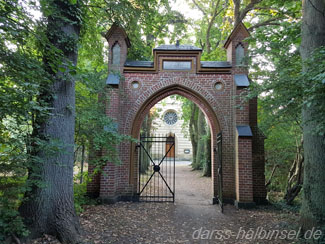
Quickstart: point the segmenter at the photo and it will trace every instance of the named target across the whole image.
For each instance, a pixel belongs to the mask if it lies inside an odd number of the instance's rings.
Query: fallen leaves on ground
[[[244,238],[236,239],[237,235],[217,242],[212,234],[210,239],[193,239],[193,233],[201,228],[201,237],[205,237],[203,231],[208,231],[219,230],[231,232],[237,234],[240,229],[247,231],[251,228],[256,231],[258,227],[262,227],[267,230],[285,229],[292,228],[290,221],[287,220],[288,216],[270,206],[247,210],[238,210],[230,205],[226,206],[224,214],[220,213],[217,206],[209,205],[211,206],[182,205],[170,203],[141,203],[121,202],[111,205],[86,206],[84,211],[80,216],[80,221],[85,231],[85,235],[84,239],[85,243],[102,244],[116,243],[119,244],[145,244],[178,243],[190,244],[201,243],[227,243],[231,244],[238,243],[242,244],[247,243],[295,243],[288,240],[248,240]],[[59,242],[52,237],[47,235],[35,241],[32,244],[59,244]]]

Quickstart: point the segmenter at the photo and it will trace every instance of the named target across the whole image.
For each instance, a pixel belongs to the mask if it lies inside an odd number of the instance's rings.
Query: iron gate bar
[[[140,147],[142,147],[144,149],[150,160],[154,167],[155,164],[152,159],[150,155],[149,155],[147,151],[141,142],[140,140]],[[150,181],[153,176],[154,176],[154,172],[150,177],[146,184],[140,192],[140,194],[141,194],[147,185]],[[141,187],[139,183],[139,188]],[[139,179],[140,181],[140,176]]]
[[[156,172],[153,172],[150,177],[148,181],[147,181],[145,185],[142,189],[140,193],[141,194],[144,190],[151,180],[155,173]]]
[[[152,159],[151,157],[145,148],[140,141],[140,145],[145,151],[153,165],[154,167],[155,164]]]
[[[140,143],[141,147],[142,147],[149,158],[153,165],[152,165],[153,167],[158,166],[162,165],[161,164],[164,160],[170,151],[174,146],[174,142],[170,147],[169,150],[168,150],[163,158],[158,165],[155,164],[152,159],[148,152],[145,148],[141,142]],[[150,181],[156,172],[155,169],[154,171],[150,177],[146,184],[141,191],[140,194],[142,193],[144,189]],[[158,172],[161,176],[163,180],[166,184],[170,191],[172,194],[172,192],[166,181],[159,171]],[[159,182],[158,183],[159,185]]]
[[[162,163],[172,148],[176,149],[173,147],[175,147],[175,143],[173,142],[170,147],[168,151],[166,153],[162,160],[160,161],[159,165]],[[175,159],[175,156],[174,157]]]
[[[165,179],[160,172],[158,172],[159,174],[162,178],[169,190],[172,195],[175,193],[170,189],[170,188],[168,184]]]
[[[172,143],[169,149],[166,153],[165,155],[158,165],[155,164],[152,159],[148,152],[142,144],[140,141],[141,148],[142,147],[149,158],[153,165],[152,165],[153,167],[158,166],[160,166],[170,151],[170,150],[176,146],[174,145],[176,144]],[[155,173],[156,173],[155,169],[154,171],[145,185],[140,192],[140,194],[142,193],[145,188],[151,180]],[[169,190],[173,195],[174,193],[170,188],[168,184],[162,174],[158,171],[159,174],[162,178]],[[174,159],[175,161],[175,156]],[[175,173],[174,176],[175,178]],[[174,166],[175,168],[175,165]],[[159,185],[159,182],[158,183]]]
[[[217,151],[218,169],[217,174],[218,172],[218,201],[221,213],[223,213],[223,207],[224,209],[223,202],[223,187],[222,170],[222,133],[220,132],[217,136]]]
[[[157,136],[152,136],[148,137],[140,137],[140,142],[137,147],[140,148],[139,159],[139,185],[138,189],[139,200],[143,200],[153,202],[164,202],[169,200],[170,198],[173,203],[175,199],[175,153],[171,155],[174,157],[168,157],[168,154],[172,151],[170,150],[175,150],[175,140],[167,137]],[[148,168],[143,172],[142,163],[148,164]],[[154,148],[152,144],[148,147],[145,147],[150,143],[155,143]],[[156,148],[155,154],[149,154]],[[145,184],[141,181],[145,179],[146,183]],[[165,152],[164,145],[167,150]],[[164,156],[161,158],[162,154]],[[158,145],[161,144],[161,147]],[[146,158],[150,160],[146,160]]]

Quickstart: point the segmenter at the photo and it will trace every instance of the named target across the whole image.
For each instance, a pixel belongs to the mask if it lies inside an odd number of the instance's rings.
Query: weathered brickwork
[[[121,58],[120,65],[109,69],[111,70],[120,71],[123,76],[118,85],[112,86],[109,90],[110,102],[105,111],[107,115],[116,120],[120,133],[139,138],[141,124],[145,116],[155,104],[166,97],[176,94],[183,96],[196,103],[208,118],[212,139],[212,183],[211,190],[214,196],[217,196],[218,183],[217,176],[217,156],[215,151],[217,134],[222,131],[223,191],[223,198],[229,202],[235,200],[240,203],[262,202],[265,198],[264,173],[264,139],[257,127],[257,99],[242,103],[238,96],[246,90],[241,87],[237,87],[234,80],[234,74],[248,74],[245,66],[235,66],[235,48],[240,43],[247,51],[247,44],[242,40],[249,35],[246,29],[241,23],[234,31],[226,43],[228,61],[233,65],[227,69],[205,69],[200,66],[200,51],[154,52],[155,62],[153,67],[143,68],[124,68],[129,44],[126,34],[121,28],[114,26],[106,35],[111,49],[117,42],[121,48]],[[138,171],[137,148],[135,143],[125,142],[117,145],[122,163],[117,165],[109,161],[100,175],[95,176],[93,181],[88,185],[88,193],[94,195],[99,195],[100,198],[114,201],[120,198],[130,198],[137,193]],[[167,71],[162,69],[161,63],[166,58],[174,60],[191,60],[193,69],[189,71]],[[239,137],[235,128],[239,125],[246,125],[251,127],[253,136],[249,137]],[[220,91],[215,88],[216,82],[222,82],[223,86]],[[135,80],[139,85],[135,88],[131,85]],[[89,171],[93,170],[90,164]],[[110,52],[110,63],[112,57]]]

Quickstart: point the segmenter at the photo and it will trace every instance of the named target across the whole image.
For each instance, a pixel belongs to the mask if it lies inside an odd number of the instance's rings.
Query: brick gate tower
[[[238,96],[247,89],[250,84],[247,67],[243,59],[247,51],[247,43],[243,40],[250,35],[244,25],[241,23],[235,27],[224,46],[227,51],[227,61],[201,61],[202,49],[188,45],[163,45],[153,49],[153,61],[127,61],[127,51],[131,44],[124,29],[116,25],[112,26],[105,36],[109,44],[109,73],[107,81],[110,102],[106,107],[106,115],[114,119],[118,132],[138,139],[140,134],[140,127],[145,116],[154,105],[166,97],[177,94],[185,97],[197,104],[208,119],[211,132],[211,139],[212,183],[211,190],[215,200],[221,194],[217,192],[222,184],[223,202],[234,203],[238,207],[249,207],[265,201],[266,195],[264,170],[265,166],[264,157],[264,138],[257,126],[257,97],[247,102],[242,102]],[[118,146],[120,159],[122,163],[118,165],[113,162],[107,162],[101,173],[96,174],[88,185],[87,190],[89,195],[96,196],[106,202],[114,202],[120,200],[132,200],[137,194],[139,175],[138,171],[139,166],[137,144],[133,142],[123,142]],[[222,134],[222,150],[217,150],[217,134]],[[222,174],[218,168],[218,158],[222,159]],[[93,173],[93,166],[89,164],[89,173]]]

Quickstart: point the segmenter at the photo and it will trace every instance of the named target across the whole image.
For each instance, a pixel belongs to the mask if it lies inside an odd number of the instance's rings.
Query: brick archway
[[[147,114],[151,107],[152,107],[159,101],[166,97],[174,94],[178,94],[185,97],[194,102],[198,105],[209,119],[209,111],[215,111],[218,118],[216,121],[217,129],[228,130],[230,121],[225,118],[221,103],[215,98],[215,91],[213,87],[215,78],[213,77],[207,80],[211,84],[209,88],[199,86],[196,79],[192,77],[175,77],[171,78],[162,79],[145,92],[140,95],[135,101],[125,119],[126,123],[123,127],[125,128],[123,132],[125,134],[130,134],[130,133],[136,137],[133,131],[134,124],[136,116],[138,116],[137,121],[140,117],[141,113]],[[232,80],[231,76],[227,75],[223,75],[223,80]],[[145,80],[137,77],[137,81],[144,84]],[[143,104],[149,104],[147,109],[145,112]],[[210,112],[211,116],[214,115]],[[165,94],[169,92],[169,95]],[[129,131],[130,127],[132,130]],[[141,122],[139,126],[141,126]]]
[[[141,125],[143,120],[145,116],[154,105],[163,99],[169,96],[174,95],[179,95],[184,97],[190,100],[196,104],[208,118],[210,124],[211,130],[216,131],[221,131],[221,127],[226,130],[227,125],[225,122],[222,112],[217,110],[215,112],[211,106],[211,104],[218,104],[217,100],[212,102],[214,103],[210,103],[202,96],[209,97],[209,93],[205,92],[201,95],[199,89],[195,89],[195,90],[184,85],[184,79],[179,79],[179,84],[175,83],[175,79],[171,79],[164,88],[161,83],[156,85],[157,89],[152,88],[152,94],[147,94],[147,98],[145,100],[145,96],[139,98],[136,102],[135,110],[137,110],[136,114],[129,113],[126,120],[129,120],[131,116],[134,118],[129,121],[132,121],[131,134],[134,138],[138,137]],[[221,118],[223,126],[222,127],[219,121]],[[191,85],[195,88],[199,88],[193,84]],[[171,85],[168,84],[171,83]]]
[[[105,36],[109,44],[110,51],[117,41],[120,46],[119,63],[113,63],[111,52],[109,56],[109,73],[106,84],[111,87],[109,91],[110,103],[106,107],[105,113],[114,120],[115,126],[119,133],[138,138],[142,121],[152,106],[164,98],[176,94],[183,96],[196,103],[208,118],[212,136],[212,148],[215,149],[217,132],[222,131],[223,197],[238,206],[252,206],[256,203],[264,201],[266,196],[264,169],[264,138],[257,125],[257,98],[244,102],[240,100],[238,95],[241,95],[250,84],[247,67],[236,63],[236,47],[240,42],[247,53],[247,43],[243,40],[250,35],[244,25],[240,22],[226,41],[224,46],[227,51],[227,61],[201,61],[202,49],[191,45],[163,45],[153,49],[153,61],[127,61],[128,49],[131,44],[124,29],[116,25],[112,26]],[[109,202],[125,199],[131,199],[137,192],[137,169],[136,165],[137,155],[134,142],[127,141],[117,145],[121,164],[117,165],[116,162],[108,162],[103,168],[104,173],[94,176],[93,181],[88,184],[87,192]],[[216,158],[212,150],[212,168],[214,196],[216,196]],[[94,167],[89,164],[89,173],[93,173]],[[106,153],[101,151],[100,155]]]
[[[145,117],[149,112],[152,107],[160,101],[165,98],[172,95],[179,95],[184,97],[192,101],[198,106],[208,119],[208,121],[211,133],[211,149],[215,148],[216,142],[216,136],[222,129],[222,128],[219,122],[218,117],[224,118],[221,113],[219,117],[211,106],[203,96],[197,92],[201,90],[196,87],[195,83],[187,81],[187,82],[183,79],[179,79],[179,84],[175,84],[175,80],[171,79],[170,83],[174,84],[170,86],[168,81],[163,83],[167,86],[162,88],[162,84],[156,84],[157,92],[153,89],[151,95],[147,94],[148,98],[144,100],[145,96],[139,98],[136,104],[142,105],[137,107],[137,112],[134,117],[132,121],[131,134],[133,138],[139,138],[141,125]],[[137,158],[136,144],[132,142],[130,152],[130,184],[132,184],[136,187],[138,180],[138,162]],[[216,159],[214,150],[211,150],[211,155],[212,187],[212,191],[213,197],[217,197],[217,186]],[[197,88],[197,90],[195,91],[192,89],[183,85],[185,83],[189,86]],[[208,96],[208,93],[205,92],[205,95]],[[133,116],[130,113],[129,116]]]

